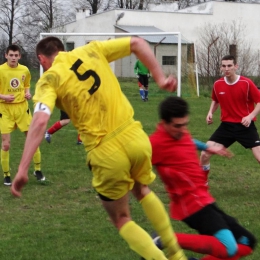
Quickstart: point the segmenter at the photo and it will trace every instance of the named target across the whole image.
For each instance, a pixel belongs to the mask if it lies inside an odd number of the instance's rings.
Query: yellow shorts
[[[98,193],[106,197],[114,200],[123,197],[127,192],[133,188],[135,181],[147,185],[153,182],[156,176],[152,171],[151,156],[152,151],[150,142],[148,137],[142,128],[140,122],[132,121],[125,126],[119,128],[104,138],[99,145],[88,153],[87,158],[87,162],[93,174],[92,184]]]
[[[27,101],[23,101],[25,102],[15,104],[1,103],[0,104],[0,124],[1,134],[8,134],[15,130],[17,128],[19,128],[21,132],[23,132],[28,131],[32,118],[30,110]]]

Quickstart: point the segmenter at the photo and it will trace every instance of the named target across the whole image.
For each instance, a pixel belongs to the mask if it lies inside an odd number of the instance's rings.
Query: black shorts
[[[239,123],[222,122],[220,125],[212,135],[209,139],[209,141],[213,141],[217,143],[219,143],[227,147],[231,146],[236,141],[240,143],[243,147],[248,148],[252,148],[260,145],[259,135],[255,126],[254,122],[252,121],[249,127],[246,127]]]
[[[60,120],[69,119],[70,119],[66,112],[65,112],[61,110],[60,111]]]
[[[223,229],[227,229],[231,231],[237,241],[242,237],[248,238],[250,248],[254,248],[256,244],[256,238],[247,230],[238,223],[236,219],[228,215],[220,209],[218,207],[215,202],[212,204],[208,205],[202,209],[187,218],[183,220],[188,226],[198,231],[200,234],[213,236],[217,231]]]
[[[138,74],[139,77],[138,80],[141,85],[145,87],[148,87],[148,77],[149,76],[145,75]]]

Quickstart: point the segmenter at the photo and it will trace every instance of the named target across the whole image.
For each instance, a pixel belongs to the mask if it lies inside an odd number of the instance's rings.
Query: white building
[[[77,13],[76,21],[64,25],[63,31],[71,33],[100,33],[133,32],[133,31],[126,29],[135,26],[142,27],[143,31],[149,28],[149,31],[153,27],[156,31],[160,30],[166,32],[180,32],[182,36],[182,43],[192,42],[196,43],[199,36],[199,29],[205,26],[205,24],[210,23],[216,24],[225,22],[227,24],[239,20],[247,27],[247,39],[251,42],[253,51],[260,49],[260,32],[259,28],[260,20],[260,4],[252,3],[226,2],[213,1],[211,2],[207,2],[181,10],[171,11],[169,5],[167,11],[147,11],[120,9],[117,9],[95,14],[90,16],[88,11],[82,10]],[[84,44],[89,41],[94,39],[98,39],[98,37],[93,38],[89,37],[79,44]],[[67,38],[68,44],[78,46],[71,38]],[[120,75],[126,76],[121,70]],[[162,9],[161,5],[156,8],[158,9]],[[129,73],[131,77],[133,72]]]
[[[153,26],[168,32],[181,32],[182,36],[190,41],[196,42],[198,33],[198,29],[205,25],[205,23],[214,23],[229,22],[239,20],[243,22],[247,26],[248,30],[247,36],[257,49],[260,44],[260,32],[259,28],[260,20],[260,4],[233,2],[223,2],[214,1],[210,2],[207,2],[181,10],[172,12],[170,11],[143,11],[137,10],[117,9],[96,14],[89,16],[89,11],[78,13],[76,21],[65,25],[66,32],[116,32],[116,28],[115,25],[138,26]],[[121,13],[125,14],[119,19]]]

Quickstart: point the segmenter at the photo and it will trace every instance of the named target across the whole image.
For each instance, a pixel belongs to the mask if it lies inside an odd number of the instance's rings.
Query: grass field
[[[74,127],[70,124],[55,134],[51,144],[46,143],[44,139],[41,145],[42,157],[42,169],[47,179],[44,185],[37,182],[32,174],[34,169],[31,166],[29,182],[23,191],[23,198],[17,199],[12,197],[9,188],[0,184],[0,206],[1,210],[0,219],[1,230],[0,260],[77,260],[81,259],[96,260],[139,260],[139,256],[129,249],[110,222],[91,186],[91,174],[85,164],[85,154],[83,146],[76,145],[77,133]],[[238,218],[241,223],[258,237],[260,236],[259,208],[260,204],[260,173],[259,166],[248,149],[247,151],[236,143],[230,148],[236,156],[230,160],[216,156],[212,158],[211,164],[210,185],[212,194],[216,197],[219,205],[228,213]],[[123,90],[135,109],[135,118],[141,121],[145,131],[149,134],[153,131],[157,122],[157,104],[166,96],[170,94],[158,90],[154,84],[150,85],[149,102],[144,103],[140,101],[136,80],[121,83]],[[215,123],[210,126],[206,126],[205,119],[210,103],[210,99],[205,97],[199,98],[186,98],[190,106],[190,130],[194,137],[205,142],[219,124],[219,112],[214,115]],[[16,130],[12,135],[10,156],[11,168],[11,175],[15,175],[23,149],[24,135]],[[150,233],[152,228],[144,216],[141,207],[132,197],[131,206],[133,219]],[[168,206],[168,198],[158,177],[151,187]],[[173,225],[176,231],[194,233],[182,223],[173,221]],[[245,258],[251,260],[260,260],[260,252],[258,247],[252,256]],[[59,119],[59,111],[55,110],[48,125]],[[187,256],[199,256],[188,251]],[[256,122],[259,130],[260,130],[260,123]]]

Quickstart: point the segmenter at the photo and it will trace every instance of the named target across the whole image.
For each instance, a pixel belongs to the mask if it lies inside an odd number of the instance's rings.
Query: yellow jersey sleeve
[[[125,38],[113,39],[106,41],[97,42],[98,45],[103,54],[106,58],[108,62],[111,62],[124,57],[130,55],[131,51],[130,49],[130,45],[131,37],[127,37]],[[125,48],[120,47],[122,46],[125,46]]]
[[[34,105],[39,102],[42,103],[46,105],[50,108],[51,112],[53,111],[56,101],[57,95],[55,90],[55,86],[59,85],[58,84],[57,76],[53,73],[46,71],[39,80],[36,85],[35,94],[33,97],[33,99]]]

